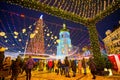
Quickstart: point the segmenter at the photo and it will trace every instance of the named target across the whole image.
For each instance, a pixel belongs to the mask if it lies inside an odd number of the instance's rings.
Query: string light
[[[0,36],[5,36],[5,32],[0,32]]]
[[[18,32],[14,31],[14,34],[16,35],[20,34]]]
[[[18,38],[18,36],[14,36],[14,38]]]
[[[25,33],[26,31],[26,29],[22,29],[22,33]]]

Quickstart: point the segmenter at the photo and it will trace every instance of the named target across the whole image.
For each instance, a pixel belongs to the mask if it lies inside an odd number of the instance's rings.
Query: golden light
[[[16,35],[20,34],[18,32],[14,31],[14,34]]]
[[[20,39],[17,41],[21,42],[23,40]]]
[[[14,36],[14,38],[18,38],[18,36]]]
[[[58,44],[60,41],[59,39],[55,41],[57,41]]]
[[[36,35],[38,32],[36,29],[35,31]]]
[[[83,47],[82,50],[82,51],[86,51],[87,49],[87,47]]]
[[[111,30],[107,30],[105,33],[107,36],[113,32]]]
[[[39,29],[39,27],[35,28],[38,29]]]
[[[48,48],[50,45],[51,44],[48,44]]]
[[[48,34],[47,32],[47,36],[50,36],[49,32]]]
[[[71,51],[71,49],[68,49],[68,51]]]
[[[52,36],[51,39],[54,39]]]
[[[5,32],[0,32],[0,36],[5,36]]]
[[[57,39],[57,36],[55,36],[55,39]]]
[[[0,47],[0,52],[2,52],[6,50],[3,46],[1,49]]]
[[[31,33],[30,36],[30,38],[34,38],[35,36],[35,34]]]
[[[26,29],[22,29],[22,33],[25,33],[26,31]]]

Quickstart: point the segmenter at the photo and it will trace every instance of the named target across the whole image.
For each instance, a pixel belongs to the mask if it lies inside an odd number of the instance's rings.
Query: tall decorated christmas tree
[[[43,27],[43,23],[42,14],[36,23],[35,30],[34,29],[33,33],[30,34],[30,39],[27,44],[26,51],[27,54],[32,54],[30,53],[35,54],[43,54],[45,50],[44,49],[44,36]]]

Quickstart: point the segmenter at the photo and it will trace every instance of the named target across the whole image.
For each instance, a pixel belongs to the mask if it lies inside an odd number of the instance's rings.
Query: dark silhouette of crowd
[[[10,80],[17,80],[17,79],[19,75],[19,74],[23,74],[25,71],[26,75],[26,80],[31,80],[31,74],[32,76],[31,71],[33,70],[42,71],[47,70],[49,73],[54,72],[58,75],[64,75],[64,76],[69,78],[72,77],[76,77],[76,75],[77,71],[80,76],[82,73],[82,71],[85,76],[87,73],[86,69],[88,65],[90,70],[92,75],[93,75],[93,79],[97,78],[96,77],[95,74],[96,70],[96,66],[94,61],[93,58],[89,58],[89,59],[87,62],[84,57],[82,60],[69,59],[66,55],[65,59],[51,60],[53,59],[43,60],[39,60],[35,61],[32,57],[32,56],[27,57],[29,58],[20,58],[22,57],[18,55],[18,57],[16,59],[12,60],[10,56],[5,57],[4,52],[5,51],[0,51],[0,80],[5,80],[5,77],[7,77],[11,75],[11,76]],[[69,73],[72,72],[72,75]]]

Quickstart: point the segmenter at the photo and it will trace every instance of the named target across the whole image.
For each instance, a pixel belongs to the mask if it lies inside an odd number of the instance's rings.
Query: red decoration
[[[108,57],[108,58],[111,62],[113,65],[113,69],[118,70],[117,64],[115,58],[115,56],[113,55],[109,56]]]

